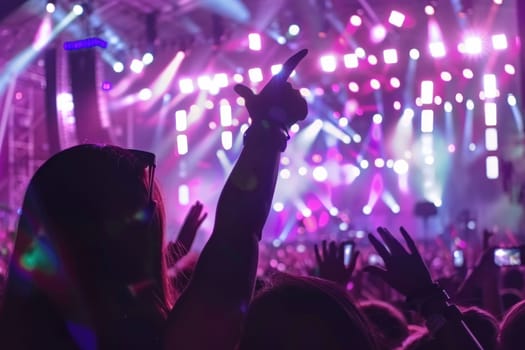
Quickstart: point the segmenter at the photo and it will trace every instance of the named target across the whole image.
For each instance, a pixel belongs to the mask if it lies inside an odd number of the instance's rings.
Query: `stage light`
[[[263,76],[262,71],[260,68],[252,68],[248,70],[248,75],[252,83],[257,83],[262,81],[263,80]]]
[[[113,69],[116,73],[120,73],[123,72],[124,68],[124,64],[121,62],[118,61],[114,63],[112,69],[113,67]]]
[[[433,98],[433,93],[434,85],[432,81],[431,81],[426,80],[421,82],[421,103],[424,104],[432,104]]]
[[[461,53],[473,55],[478,55],[482,53],[482,51],[483,47],[481,38],[476,36],[469,36],[464,39],[464,42],[458,45],[458,49]]]
[[[227,127],[232,126],[232,113],[231,106],[226,102],[221,101],[220,110],[220,122],[222,127]]]
[[[367,204],[368,205],[363,206],[362,211],[364,215],[370,215],[372,211],[372,207],[371,206]]]
[[[257,33],[251,33],[248,35],[248,39],[249,49],[250,49],[254,51],[260,51],[262,47],[261,38],[261,36]]]
[[[223,88],[228,86],[228,77],[226,73],[218,73],[216,74],[215,74],[213,79],[214,85],[218,87]]]
[[[483,82],[485,98],[489,99],[498,97],[499,96],[499,92],[497,88],[497,84],[496,75],[494,74],[484,74],[483,78]]]
[[[305,217],[309,217],[313,214],[312,213],[311,209],[307,208],[304,208],[301,210],[301,214]]]
[[[187,114],[185,110],[177,110],[175,113],[175,126],[177,131],[182,132],[187,130]]]
[[[278,44],[282,45],[286,44],[287,40],[285,36],[279,35],[276,40]]]
[[[356,15],[352,15],[349,20],[352,25],[356,27],[360,26],[362,24],[362,20],[360,16]]]
[[[139,74],[143,71],[144,67],[144,65],[142,61],[137,59],[133,59],[130,65],[130,68],[134,73]]]
[[[393,106],[394,110],[398,110],[397,111],[401,109],[402,106],[400,101],[394,101]]]
[[[57,103],[57,110],[65,114],[72,112],[73,112],[74,108],[74,105],[73,98],[72,94],[63,92],[58,94],[56,99]]]
[[[372,43],[378,43],[382,42],[385,38],[387,34],[386,28],[381,24],[378,24],[373,27],[372,27],[370,35]]]
[[[229,150],[232,148],[233,142],[233,136],[231,131],[227,130],[226,131],[222,131],[221,136],[221,143],[224,149],[225,150]]]
[[[298,132],[300,128],[298,124],[296,123],[295,123],[290,127],[290,131],[293,133],[297,133]]]
[[[396,77],[392,77],[390,80],[390,82],[391,86],[395,88],[399,88],[400,86],[400,80]]]
[[[372,89],[376,90],[380,89],[381,86],[380,82],[376,79],[371,79],[370,81],[370,85]]]
[[[358,66],[358,58],[356,54],[345,54],[343,57],[345,67],[348,68],[357,68]]]
[[[497,179],[499,176],[499,160],[497,156],[487,156],[486,161],[486,175],[488,179]]]
[[[274,75],[275,75],[281,72],[282,68],[282,64],[275,64],[277,65],[272,65],[271,68],[271,74]]]
[[[453,108],[452,104],[448,101],[446,103],[445,101],[444,108],[445,112],[449,112],[448,113],[452,112]]]
[[[472,79],[474,76],[474,74],[472,70],[468,68],[464,68],[462,72],[463,76],[467,79]]]
[[[516,72],[515,67],[513,65],[509,64],[505,64],[504,69],[506,73],[510,75],[514,75]]]
[[[48,1],[46,5],[46,12],[51,14],[55,12],[56,8],[55,2],[54,0],[52,1]]]
[[[419,59],[420,55],[420,54],[419,50],[418,50],[414,48],[409,51],[409,55],[412,60],[416,60]]]
[[[108,91],[112,89],[112,85],[111,82],[105,81],[104,81],[101,86],[102,90],[107,91]]]
[[[464,99],[463,95],[460,93],[456,93],[455,98],[456,102],[458,103],[462,103]]]
[[[403,159],[399,159],[394,162],[393,168],[394,172],[398,174],[398,175],[402,175],[407,173],[409,169],[409,166],[407,161]]]
[[[497,151],[498,147],[498,138],[497,129],[495,128],[487,128],[485,131],[485,146],[487,151]]]
[[[188,94],[194,92],[194,85],[192,79],[188,78],[184,78],[179,80],[179,88],[181,93]]]
[[[395,49],[387,49],[383,51],[383,55],[384,61],[386,64],[394,64],[398,62],[398,57],[397,50]]]
[[[197,85],[200,90],[204,90],[205,91],[210,90],[212,86],[212,82],[211,78],[207,75],[204,75],[197,78]]]
[[[469,143],[468,147],[469,151],[473,152],[475,151],[477,147],[476,148],[476,144],[471,142],[472,143]]]
[[[152,63],[154,60],[154,55],[152,53],[148,52],[147,52],[143,55],[142,60],[142,61],[144,65],[148,65]]]
[[[342,128],[344,128],[348,126],[349,122],[347,118],[343,117],[341,117],[338,121],[338,125]]]
[[[507,98],[507,101],[510,106],[515,106],[517,103],[516,97],[512,94],[509,94]]]
[[[445,46],[443,42],[437,41],[438,42],[433,42],[429,44],[429,48],[431,56],[435,58],[441,58],[446,56],[446,51]]]
[[[424,133],[432,133],[433,131],[433,126],[434,114],[433,110],[424,109],[421,113],[421,132]]]
[[[507,38],[505,34],[494,34],[496,35],[492,35],[492,45],[495,50],[503,50],[507,49],[508,45]]]
[[[376,158],[374,162],[375,167],[379,168],[383,168],[385,164],[385,163],[384,159],[380,158]]]
[[[354,81],[350,81],[352,82],[348,83],[348,90],[349,90],[356,93],[359,92],[359,85]]]
[[[452,80],[452,76],[450,72],[446,71],[442,71],[444,72],[441,72],[440,76],[442,80],[448,82]]]
[[[374,55],[369,55],[367,61],[368,59],[369,64],[372,65],[376,65],[378,62],[378,60],[376,56]]]
[[[473,110],[475,106],[473,100],[469,99],[466,102],[466,106],[467,110]]]
[[[299,25],[295,24],[293,24],[289,26],[288,30],[288,34],[292,36],[296,36],[300,33],[300,29]]]
[[[138,98],[143,101],[147,101],[147,100],[151,99],[152,95],[152,93],[151,89],[147,88],[144,88],[140,90],[138,94]]]
[[[179,135],[177,135],[177,139],[176,137],[177,143],[177,151],[179,155],[184,155],[188,153],[188,143],[187,136],[183,134]]]
[[[185,205],[189,204],[190,200],[189,188],[187,185],[183,184],[178,187],[178,194],[179,204],[184,205]]]
[[[83,6],[79,4],[75,4],[73,7],[73,13],[78,16],[82,15],[84,12],[84,8]]]
[[[362,140],[361,136],[359,134],[355,134],[352,136],[352,140],[356,143],[360,143]]]
[[[402,27],[405,20],[405,15],[402,13],[398,11],[394,10],[392,10],[388,19],[389,23],[397,27]]]
[[[340,213],[339,212],[338,208],[334,207],[331,207],[329,210],[330,215],[332,216],[336,216]]]
[[[320,61],[321,69],[325,72],[333,72],[336,70],[337,64],[335,56],[331,55],[324,55],[326,56],[321,56]]]
[[[502,5],[503,4],[503,0],[493,0],[494,4],[498,5]]]
[[[275,202],[273,206],[273,210],[276,212],[282,212],[284,209],[284,204],[280,202]]]
[[[374,113],[372,120],[373,118],[373,123],[376,124],[381,124],[383,120],[383,116],[382,118],[381,114],[376,113],[375,115]]]
[[[431,5],[426,5],[424,9],[425,13],[429,16],[431,16],[435,14],[435,8]]]
[[[447,148],[448,152],[450,153],[454,153],[456,149],[455,145],[453,144],[449,144]]]
[[[355,53],[357,56],[357,57],[362,59],[366,57],[366,53],[364,49],[361,47],[359,47],[355,49]]]
[[[359,163],[360,167],[363,169],[367,169],[369,167],[369,163],[365,158],[363,161],[362,159]]]
[[[312,174],[313,179],[318,182],[325,182],[328,177],[328,173],[325,167],[321,166],[318,166],[313,169]]]

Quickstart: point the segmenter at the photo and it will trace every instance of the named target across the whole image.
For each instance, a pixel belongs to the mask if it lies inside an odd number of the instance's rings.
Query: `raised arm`
[[[477,340],[462,320],[460,310],[450,302],[447,295],[437,284],[433,282],[430,274],[413,240],[405,230],[401,227],[401,233],[407,245],[408,251],[403,246],[387,229],[379,227],[378,232],[384,243],[370,233],[369,240],[379,255],[384,259],[385,269],[375,266],[367,266],[367,271],[380,276],[393,288],[407,297],[407,302],[425,318],[428,330],[446,349],[457,350],[479,350],[483,349]]]
[[[234,349],[239,337],[243,317],[252,295],[258,256],[258,242],[261,237],[261,232],[269,212],[275,187],[280,155],[285,148],[288,137],[287,129],[294,123],[305,118],[307,113],[306,101],[287,82],[288,77],[307,52],[304,49],[290,58],[283,66],[282,72],[273,77],[257,96],[245,85],[237,85],[234,90],[245,99],[247,109],[252,119],[252,124],[245,134],[244,147],[222,191],[218,204],[213,232],[201,255],[189,285],[174,307],[168,319],[165,348],[181,350],[188,349]]]

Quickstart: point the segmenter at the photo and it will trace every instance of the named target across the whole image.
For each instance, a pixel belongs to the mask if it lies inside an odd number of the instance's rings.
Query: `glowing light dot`
[[[286,169],[282,169],[280,172],[280,177],[284,179],[289,179],[291,175],[290,170]]]
[[[372,211],[372,207],[367,204],[368,205],[363,206],[362,210],[363,214],[368,215],[370,215]]]
[[[360,26],[362,24],[362,20],[360,16],[356,15],[352,15],[350,18],[350,23],[354,26]]]
[[[283,203],[279,202],[275,202],[273,206],[273,210],[276,212],[282,212],[284,208],[284,207]]]
[[[369,166],[369,162],[366,160],[361,160],[360,163],[360,167],[363,169],[367,169]]]
[[[326,169],[322,166],[318,166],[314,168],[312,172],[312,175],[315,181],[321,182],[325,181],[328,177],[328,173]]]

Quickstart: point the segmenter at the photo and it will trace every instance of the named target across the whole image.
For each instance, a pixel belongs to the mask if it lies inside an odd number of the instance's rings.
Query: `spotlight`
[[[79,4],[75,4],[73,8],[73,12],[78,16],[82,15],[84,12],[84,8],[83,6]]]
[[[124,69],[124,64],[122,62],[118,61],[113,64],[113,70],[117,73],[121,73]]]
[[[144,65],[148,65],[152,63],[154,59],[153,53],[147,52],[143,55],[142,60],[142,61]]]
[[[53,0],[49,1],[48,1],[46,5],[46,9],[47,13],[54,13],[56,9],[55,1]]]
[[[293,24],[289,26],[288,33],[291,36],[296,36],[298,35],[300,31],[300,27],[296,24]]]
[[[389,18],[389,23],[397,27],[402,27],[403,24],[405,20],[405,15],[398,11],[395,10],[391,11]]]

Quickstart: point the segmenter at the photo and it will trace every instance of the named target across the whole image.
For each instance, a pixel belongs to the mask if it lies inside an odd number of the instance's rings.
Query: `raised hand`
[[[364,270],[379,276],[384,280],[393,288],[408,297],[418,295],[418,293],[432,287],[433,283],[429,272],[413,240],[405,229],[401,226],[400,231],[408,248],[408,252],[403,246],[386,228],[380,227],[377,230],[384,243],[380,242],[372,233],[368,235],[369,240],[377,252],[382,258],[386,268],[375,266],[367,266]]]
[[[322,253],[320,253],[317,243],[314,247],[317,262],[319,270],[319,276],[324,279],[332,281],[342,285],[346,286],[350,280],[354,271],[359,254],[359,251],[353,250],[349,262],[345,267],[344,255],[345,257],[345,248],[349,242],[340,243],[338,247],[335,241],[331,241],[327,248],[327,240],[322,240]]]
[[[300,61],[307,55],[307,50],[303,49],[292,56],[284,63],[281,72],[272,77],[270,81],[266,84],[259,94],[255,94],[247,85],[238,84],[233,88],[240,96],[244,98],[246,107],[250,115],[254,122],[266,120],[274,122],[286,129],[299,120],[305,120],[307,113],[307,105],[306,101],[300,94],[298,90],[294,89],[287,80]]]
[[[196,236],[198,229],[206,218],[208,213],[204,212],[203,214],[203,204],[198,201],[192,206],[187,214],[175,243],[175,249],[178,250],[179,258],[184,255],[190,250]]]

